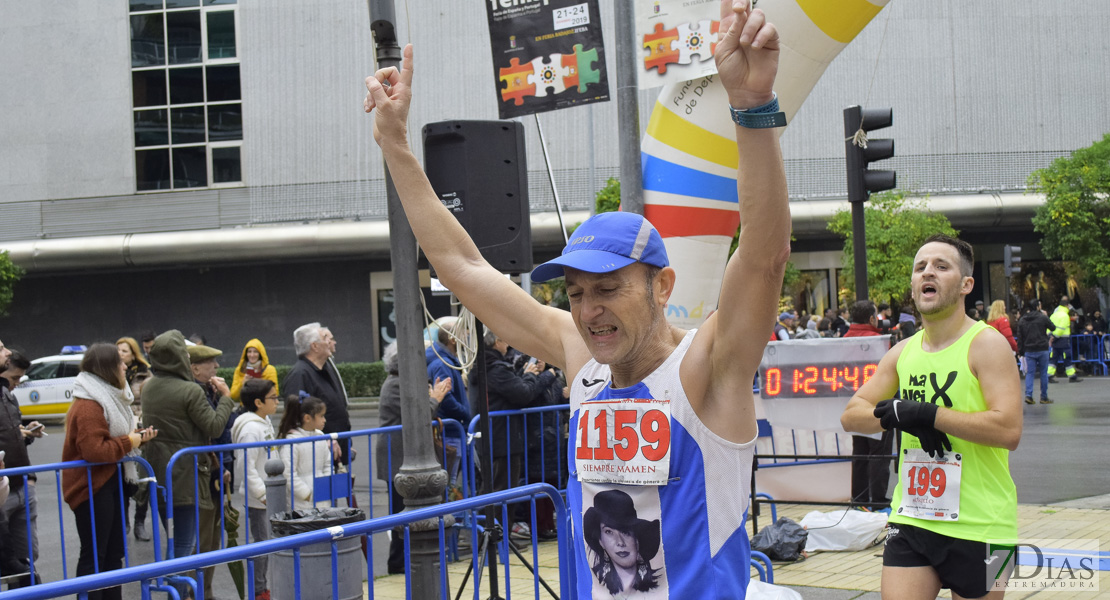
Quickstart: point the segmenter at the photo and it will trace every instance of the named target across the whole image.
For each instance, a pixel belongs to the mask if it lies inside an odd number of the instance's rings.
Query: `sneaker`
[[[517,522],[512,525],[510,532],[510,539],[525,541],[531,541],[531,530],[529,524],[522,522]]]
[[[1032,405],[1036,403],[1033,397],[1031,396],[1026,396],[1025,399],[1025,403],[1028,404]]]
[[[1041,404],[1051,404],[1055,402],[1047,397],[1043,397],[1039,400]]]
[[[1050,384],[1054,384],[1058,382],[1057,381],[1054,376],[1050,376],[1048,379],[1048,381]]]
[[[1083,379],[1079,377],[1076,375],[1077,376],[1073,376],[1069,377],[1069,382],[1074,382],[1072,383],[1084,381],[1083,380]]]
[[[558,532],[554,529],[549,530],[545,530],[538,533],[538,539],[541,541],[550,541],[558,539]]]
[[[270,590],[266,589],[255,595],[255,600],[271,600]]]

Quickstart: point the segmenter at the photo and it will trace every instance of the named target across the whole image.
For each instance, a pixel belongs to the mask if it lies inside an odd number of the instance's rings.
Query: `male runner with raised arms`
[[[383,69],[367,79],[366,112],[375,111],[374,135],[383,152],[416,237],[445,285],[483,322],[516,349],[564,369],[571,377],[572,429],[575,441],[568,450],[572,476],[568,484],[579,598],[610,598],[613,594],[601,580],[643,598],[743,598],[749,578],[749,546],[744,526],[756,426],[750,385],[764,349],[774,319],[789,247],[790,217],[777,125],[751,122],[749,115],[778,112],[773,87],[778,65],[779,43],[777,29],[745,0],[722,0],[720,31],[726,32],[716,49],[716,63],[730,103],[739,113],[733,120],[751,126],[713,133],[735,137],[739,158],[738,188],[741,231],[738,249],[726,265],[718,310],[697,331],[685,331],[667,323],[664,310],[677,279],[657,230],[636,214],[607,212],[583,222],[560,257],[535,269],[535,281],[565,276],[571,312],[543,306],[485,262],[464,229],[440,203],[408,145],[407,118],[412,95],[413,57],[411,46],[405,48],[402,69]],[[582,533],[583,511],[595,506],[594,497],[606,490],[623,490],[633,501],[624,513],[599,518],[598,544],[588,545]],[[661,539],[658,549],[631,548],[624,544]],[[612,577],[618,566],[635,577]]]
[[[923,320],[923,330],[896,345],[880,361],[876,374],[851,398],[840,420],[845,430],[869,434],[896,428],[902,430],[898,482],[893,495],[889,532],[883,558],[882,595],[885,600],[934,599],[942,587],[951,589],[953,598],[1002,598],[1005,591],[988,587],[995,574],[987,554],[987,541],[1017,543],[1016,489],[1008,469],[1008,453],[1017,447],[1022,433],[1021,388],[1009,344],[997,330],[966,316],[964,302],[972,287],[973,248],[967,243],[938,233],[927,240],[914,259],[910,291]]]

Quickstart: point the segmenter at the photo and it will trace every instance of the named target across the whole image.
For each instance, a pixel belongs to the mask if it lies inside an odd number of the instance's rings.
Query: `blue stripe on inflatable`
[[[642,152],[643,190],[738,203],[736,179],[710,174],[669,162]]]

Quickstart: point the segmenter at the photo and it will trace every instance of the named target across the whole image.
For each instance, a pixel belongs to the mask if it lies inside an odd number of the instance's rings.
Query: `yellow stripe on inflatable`
[[[815,25],[831,38],[841,43],[848,43],[879,13],[882,7],[874,5],[866,0],[841,0],[834,2],[827,0],[797,0],[797,5],[802,9]]]
[[[647,130],[648,135],[665,144],[687,154],[734,170],[738,164],[738,152],[735,137],[724,137],[706,130],[680,117],[658,101],[651,116]]]

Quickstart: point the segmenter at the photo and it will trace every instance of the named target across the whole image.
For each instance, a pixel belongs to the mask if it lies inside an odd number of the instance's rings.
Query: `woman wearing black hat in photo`
[[[657,570],[649,565],[658,552],[660,544],[660,521],[639,519],[632,498],[621,490],[609,490],[598,493],[594,498],[594,506],[586,510],[583,519],[583,536],[593,555],[592,570],[598,580],[613,596],[625,591],[647,591],[658,587]]]

